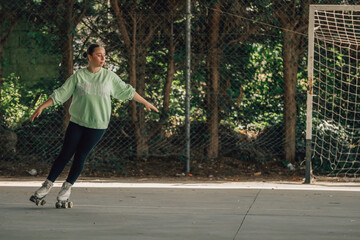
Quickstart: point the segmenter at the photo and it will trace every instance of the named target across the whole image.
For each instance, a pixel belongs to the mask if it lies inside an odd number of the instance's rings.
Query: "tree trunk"
[[[219,111],[218,101],[219,91],[219,79],[220,81],[219,66],[220,57],[219,55],[220,51],[219,46],[219,37],[220,15],[220,11],[221,1],[216,2],[218,3],[213,4],[212,8],[209,12],[208,26],[209,38],[208,54],[207,63],[207,75],[208,80],[207,87],[207,91],[208,129],[209,135],[210,137],[208,146],[207,153],[208,158],[213,159],[218,157],[219,149],[218,119]]]
[[[62,52],[61,70],[61,74],[60,74],[62,81],[66,81],[73,73],[73,34],[66,34],[72,30],[68,29],[68,32],[64,32],[67,33],[63,35],[63,40],[61,48]],[[72,99],[71,97],[70,99],[63,104],[64,108],[64,129],[65,131],[69,123],[70,117],[69,109]]]
[[[119,5],[118,0],[112,0],[110,1],[117,24],[121,33],[121,37],[125,43],[128,60],[129,76],[130,83],[140,95],[144,96],[145,82],[145,76],[147,47],[153,36],[154,31],[151,20],[144,20],[144,15],[140,14],[136,11],[136,7],[134,8],[128,13],[130,17],[128,23],[123,16],[123,12]],[[139,158],[148,154],[147,136],[145,126],[145,113],[142,105],[138,110],[135,101],[132,101],[130,107],[130,113],[132,120],[132,124],[134,128],[134,133],[136,144],[136,157]],[[139,4],[135,2],[134,5]]]
[[[167,62],[167,72],[166,81],[163,90],[163,106],[159,121],[155,128],[154,128],[149,132],[148,139],[150,139],[154,136],[159,136],[164,137],[165,132],[164,129],[168,120],[168,114],[170,103],[171,87],[174,79],[174,75],[176,71],[175,60],[174,58],[175,54],[176,42],[174,39],[174,22],[172,18],[169,22],[170,28],[165,30],[166,34],[166,43],[168,47]]]
[[[307,22],[308,18],[310,0],[302,0],[300,1],[289,1],[286,3],[279,1],[274,2],[276,6],[274,14],[284,31],[282,54],[283,62],[284,94],[284,130],[285,134],[284,139],[284,144],[285,160],[292,163],[295,161],[296,147],[296,117],[297,113],[296,96],[297,77],[298,69],[298,62],[300,58],[300,55],[304,53],[306,48],[303,43],[305,39],[301,33],[306,33],[308,26]],[[288,20],[292,18],[292,22]]]
[[[60,9],[62,9],[62,11],[58,13],[58,17],[62,20],[57,23],[57,27],[59,28],[60,32],[61,42],[62,40],[61,49],[62,57],[61,61],[60,74],[60,78],[63,83],[73,74],[73,39],[72,28],[76,28],[77,22],[75,22],[73,12],[74,0],[66,0],[57,7]],[[72,99],[71,98],[63,104],[64,108],[64,117],[63,126],[65,132],[69,123],[70,118],[69,109]]]
[[[138,88],[137,79],[137,53],[138,55],[137,46],[137,24],[136,17],[133,17],[132,28],[131,41],[127,44],[131,47],[127,49],[129,61],[129,74],[130,84],[135,88],[136,92]],[[138,116],[137,105],[134,99],[131,103],[130,108],[130,113],[132,117],[132,124],[134,128],[134,132],[136,144],[136,158],[139,159],[141,158],[142,154],[141,155],[142,149],[142,141],[143,141],[140,127],[138,122],[139,120]]]
[[[3,80],[3,46],[4,45],[0,44],[0,103],[1,103],[3,98],[2,95]],[[5,124],[5,118],[3,112],[4,111],[0,111],[0,131],[1,129],[3,124]],[[0,34],[1,32],[1,25],[0,27]]]
[[[137,142],[137,156],[140,157],[146,157],[148,154],[149,147],[148,146],[148,136],[146,128],[145,119],[145,110],[143,105],[141,104],[142,105],[138,105],[138,127],[140,135],[140,137]],[[139,47],[138,45],[137,49],[138,51],[137,66],[138,72],[137,81],[137,85],[136,90],[138,94],[145,98],[145,78],[146,72],[145,74],[146,66],[146,50],[147,52],[146,46],[144,47],[145,46]]]
[[[152,130],[150,134],[149,135],[149,139],[158,134],[162,135],[166,132],[162,131],[162,130],[166,124],[166,123],[168,119],[168,114],[170,102],[171,87],[174,79],[174,75],[176,70],[174,57],[175,55],[175,49],[176,45],[173,37],[174,32],[173,21],[171,21],[170,24],[170,29],[168,33],[167,34],[168,38],[167,42],[168,48],[168,56],[167,54],[168,59],[167,74],[166,80],[163,91],[163,108],[161,114],[160,119],[156,128]]]
[[[168,65],[166,82],[164,88],[163,112],[163,113],[161,121],[167,119],[167,116],[169,108],[170,96],[172,83],[174,78],[175,70],[175,62],[174,58],[175,52],[175,45],[173,37],[174,31],[174,29],[173,22],[171,22],[168,44],[168,51],[169,49],[168,58]]]
[[[3,79],[3,46],[4,45],[0,44],[0,103],[2,100],[2,95]],[[0,34],[1,32],[1,26],[0,28]],[[1,113],[0,111],[0,115],[3,115]],[[0,116],[1,119],[2,116]]]
[[[128,61],[129,77],[129,81],[130,85],[136,89],[137,88],[136,71],[136,46],[135,47],[134,44],[131,47],[131,49],[127,49],[128,51]],[[138,146],[141,139],[141,135],[140,130],[138,126],[137,110],[136,105],[136,101],[132,100],[130,104],[129,111],[131,117],[133,129],[134,130],[135,144],[136,144],[135,148],[137,149],[137,144]],[[136,152],[133,153],[137,155],[135,156],[138,156]],[[136,44],[136,40],[135,43]]]
[[[135,12],[132,12],[131,15],[132,22],[128,22],[124,19],[122,10],[119,6],[118,0],[112,0],[110,1],[113,12],[116,18],[116,22],[121,33],[121,36],[125,44],[126,48],[126,52],[128,60],[129,80],[130,85],[136,89],[137,87],[136,65],[137,53],[136,49],[137,43],[137,38],[136,40],[137,32],[137,21]],[[130,117],[131,115],[132,124],[134,132],[134,136],[136,145],[136,150],[137,146],[141,146],[141,133],[138,124],[136,101],[132,100],[129,109]],[[137,150],[136,151],[137,159],[139,156]]]
[[[296,135],[295,129],[296,127],[296,89],[297,83],[298,61],[299,57],[297,54],[298,39],[295,38],[294,33],[286,32],[283,41],[284,44],[282,53],[283,57],[284,90],[284,131],[285,129],[284,143],[285,159],[289,162],[293,163],[295,161],[296,145],[295,137]]]

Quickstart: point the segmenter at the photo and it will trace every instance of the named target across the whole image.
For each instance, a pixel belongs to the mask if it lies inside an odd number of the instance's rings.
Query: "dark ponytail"
[[[88,48],[86,52],[83,53],[83,57],[86,58],[87,58],[88,55],[91,55],[91,57],[93,53],[97,47],[102,47],[98,44],[91,44]]]

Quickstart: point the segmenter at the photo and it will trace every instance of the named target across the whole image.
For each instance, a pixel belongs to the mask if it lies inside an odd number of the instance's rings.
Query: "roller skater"
[[[66,181],[65,181],[62,186],[60,191],[58,194],[57,199],[56,208],[72,208],[73,206],[73,202],[70,202],[69,199],[71,192],[71,190],[72,184]]]
[[[118,75],[109,70],[102,68],[105,62],[105,49],[97,44],[91,44],[83,56],[88,59],[88,66],[79,70],[68,78],[64,84],[53,92],[48,100],[38,107],[31,117],[31,121],[40,116],[43,110],[49,106],[63,104],[72,97],[71,105],[69,109],[70,119],[66,132],[62,148],[59,154],[53,164],[47,179],[43,185],[30,199],[38,205],[44,205],[45,201],[43,199],[50,190],[50,188],[73,156],[73,162],[68,176],[61,189],[57,198],[56,208],[70,208],[74,205],[69,200],[71,188],[83,170],[86,158],[103,136],[109,124],[111,115],[111,97],[122,100],[132,100],[142,103],[149,111],[153,110],[157,112],[159,110],[138,94],[132,86],[122,81]]]
[[[30,201],[34,202],[37,206],[42,206],[46,204],[46,202],[44,199],[46,196],[50,191],[53,186],[53,182],[46,180],[39,189],[35,191],[34,196],[33,194],[30,198]]]

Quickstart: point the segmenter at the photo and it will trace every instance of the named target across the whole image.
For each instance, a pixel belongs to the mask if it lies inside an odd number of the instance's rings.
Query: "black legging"
[[[83,169],[86,158],[90,152],[94,147],[100,140],[105,133],[106,129],[93,129],[84,127],[74,123],[70,122],[68,127],[66,131],[63,145],[62,149],[60,153],[54,162],[50,171],[49,175],[47,179],[54,182],[63,170],[74,154],[74,159],[68,176],[66,181],[72,184],[74,184]]]

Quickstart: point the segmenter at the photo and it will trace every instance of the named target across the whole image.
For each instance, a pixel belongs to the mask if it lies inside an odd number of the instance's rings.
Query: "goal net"
[[[308,73],[309,86],[308,91],[307,122],[307,131],[308,151],[310,158],[313,174],[340,177],[359,177],[360,173],[360,78],[360,6],[338,5],[311,5],[309,17],[309,40]]]

